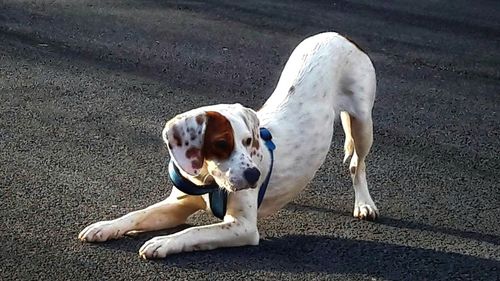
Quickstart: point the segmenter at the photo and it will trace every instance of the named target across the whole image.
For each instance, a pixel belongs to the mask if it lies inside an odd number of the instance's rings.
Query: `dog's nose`
[[[255,168],[249,168],[245,170],[243,175],[244,175],[245,180],[251,185],[255,185],[257,182],[259,178],[261,173],[260,172],[257,168],[253,167]]]

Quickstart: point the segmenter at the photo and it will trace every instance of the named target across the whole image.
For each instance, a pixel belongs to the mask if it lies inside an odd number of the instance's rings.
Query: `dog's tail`
[[[342,125],[345,135],[344,151],[345,153],[343,161],[344,163],[353,155],[354,151],[354,141],[351,132],[351,118],[348,112],[342,111],[340,115],[341,117],[341,121]]]

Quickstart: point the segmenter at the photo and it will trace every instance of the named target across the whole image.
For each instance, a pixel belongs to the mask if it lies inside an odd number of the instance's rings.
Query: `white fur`
[[[230,191],[226,215],[223,222],[211,225],[190,228],[172,235],[157,237],[145,243],[138,253],[145,258],[157,258],[184,251],[205,250],[222,247],[258,244],[257,217],[263,217],[274,213],[294,198],[307,185],[324,161],[330,146],[335,119],[342,113],[342,124],[346,133],[345,160],[352,156],[349,168],[352,176],[355,196],[354,216],[364,219],[375,219],[379,212],[369,194],[366,180],[364,160],[370,149],[372,140],[372,125],[371,112],[375,96],[376,82],[374,69],[369,57],[355,45],[336,33],[323,33],[306,39],[295,49],[285,67],[276,89],[260,111],[255,112],[238,104],[232,105],[217,105],[194,109],[175,118],[166,125],[163,135],[166,142],[172,139],[172,126],[196,126],[193,118],[206,111],[215,111],[224,115],[230,122],[234,132],[235,148],[230,158],[224,161],[206,160],[200,170],[193,170],[188,167],[180,173],[198,185],[213,180]],[[142,210],[133,212],[115,220],[95,223],[84,229],[79,236],[81,240],[92,242],[118,238],[130,231],[148,231],[172,227],[184,222],[189,215],[200,209],[210,210],[208,206],[208,196],[188,196],[174,187],[169,197],[164,201]],[[270,168],[270,154],[261,139],[258,153],[251,154],[251,149],[243,144],[242,140],[252,136],[258,126],[265,127],[271,131],[276,148],[274,166],[269,185],[262,205],[257,209],[258,188],[250,188],[245,184],[243,173],[246,166],[257,167],[262,174],[256,186],[261,185]],[[174,147],[173,157],[182,158],[184,153],[177,153]],[[175,159],[182,163],[189,163],[189,158]],[[182,152],[186,151],[188,147],[182,147]],[[203,129],[204,124],[198,124]],[[199,145],[198,138],[195,143]]]

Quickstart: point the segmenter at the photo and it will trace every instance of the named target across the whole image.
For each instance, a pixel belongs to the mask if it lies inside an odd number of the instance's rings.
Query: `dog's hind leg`
[[[351,124],[350,117],[348,113],[342,110],[341,115],[341,123],[345,134],[344,151],[345,152],[343,161],[345,164],[347,160],[353,155],[354,151],[354,142],[352,137],[351,128]]]
[[[344,162],[352,155],[349,167],[349,171],[352,179],[355,195],[355,204],[353,213],[354,217],[366,220],[375,220],[378,216],[378,210],[373,201],[369,193],[366,175],[366,165],[365,160],[370,151],[373,141],[373,131],[372,110],[375,98],[376,88],[376,79],[375,70],[368,56],[361,51],[357,50],[352,52],[348,59],[347,67],[340,80],[340,89],[341,119],[343,128],[346,135],[344,147],[345,153]]]
[[[378,210],[371,197],[369,192],[366,177],[366,165],[365,160],[370,150],[373,140],[373,129],[371,116],[368,118],[363,119],[350,116],[352,137],[354,144],[354,152],[349,167],[355,193],[355,203],[353,215],[358,218],[368,220],[375,220],[378,215]]]

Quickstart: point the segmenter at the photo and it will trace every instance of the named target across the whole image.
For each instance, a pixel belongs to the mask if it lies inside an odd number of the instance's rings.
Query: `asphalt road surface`
[[[88,1],[25,1],[1,0],[0,7],[0,280],[11,280],[347,280],[499,280],[500,270],[500,11],[499,1],[372,1],[368,0],[312,1],[257,0],[253,1]],[[305,37],[324,31],[336,31],[357,41],[373,60],[378,74],[378,95],[374,110],[375,143],[368,161],[370,190],[383,216],[376,222],[359,221],[351,217],[354,197],[346,166],[342,165],[342,131],[337,123],[330,156],[315,178],[296,200],[275,215],[259,222],[260,246],[180,254],[157,261],[144,261],[138,257],[138,248],[153,234],[99,244],[84,244],[77,240],[77,233],[89,223],[118,216],[163,199],[172,187],[166,176],[168,154],[160,136],[165,121],[176,114],[202,105],[238,102],[257,109],[272,92],[283,67],[293,48]],[[202,212],[189,219],[189,225],[202,225],[216,221]]]

